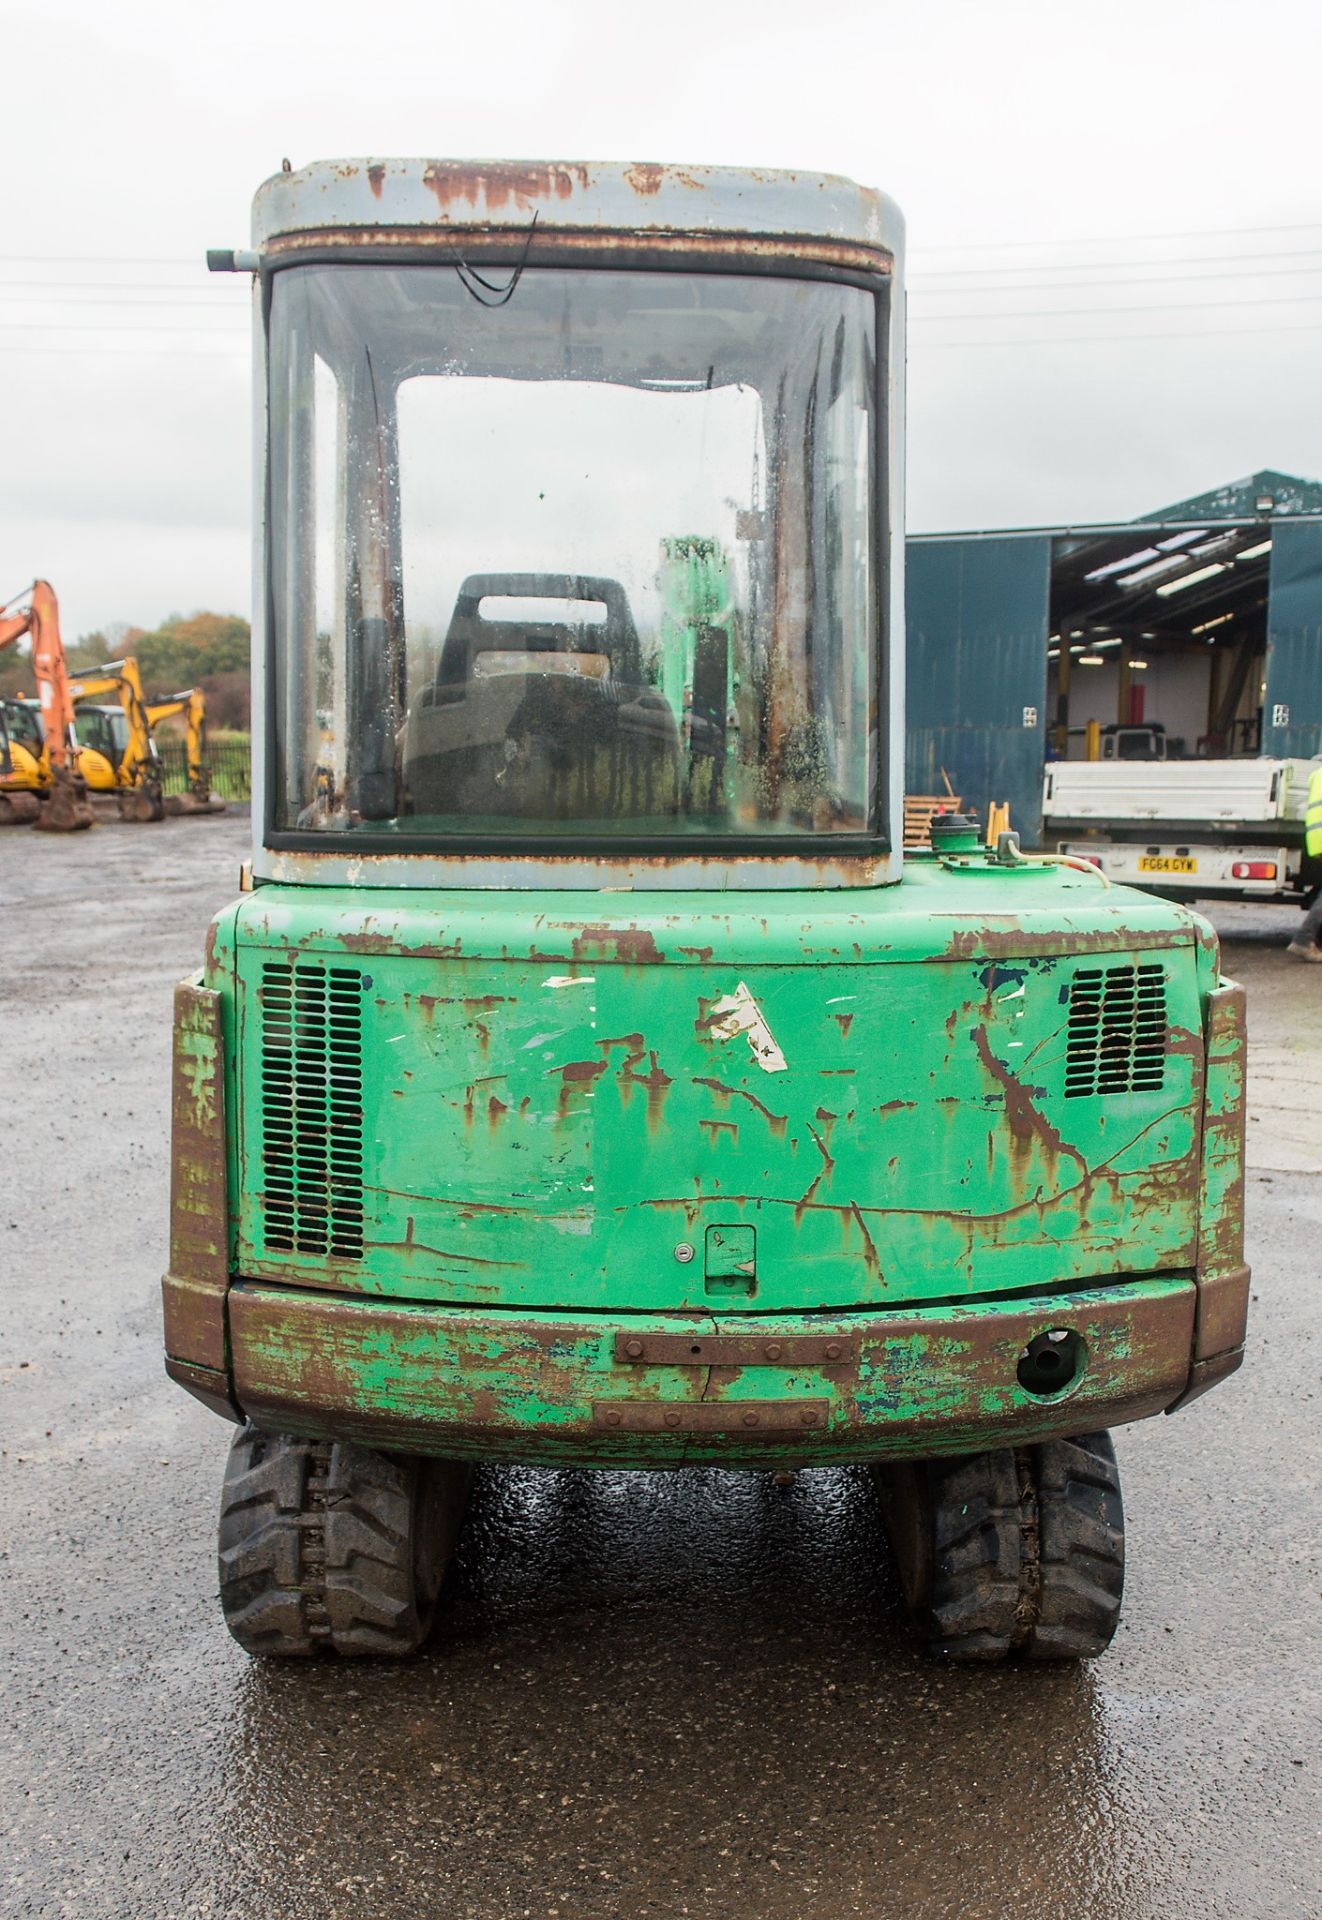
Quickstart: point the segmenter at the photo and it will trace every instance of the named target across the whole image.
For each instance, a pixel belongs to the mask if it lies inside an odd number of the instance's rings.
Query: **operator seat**
[[[617,581],[598,577],[554,574],[482,574],[464,580],[442,647],[435,683],[424,691],[407,717],[404,772],[413,814],[602,823],[674,813],[678,807],[680,760],[677,720],[663,694],[643,683],[639,640],[623,589]],[[499,601],[529,599],[584,603],[584,620],[499,617]],[[586,618],[591,604],[605,608],[605,620]]]

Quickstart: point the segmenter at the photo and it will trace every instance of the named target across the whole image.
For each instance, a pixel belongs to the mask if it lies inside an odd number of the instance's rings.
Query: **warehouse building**
[[[1006,802],[1026,844],[1040,840],[1042,771],[1046,759],[1119,749],[1119,728],[1159,729],[1169,757],[1261,754],[1306,758],[1322,753],[1322,484],[1267,470],[1124,524],[913,536],[907,542],[908,706],[907,790],[917,795],[952,791],[985,819],[990,802]]]

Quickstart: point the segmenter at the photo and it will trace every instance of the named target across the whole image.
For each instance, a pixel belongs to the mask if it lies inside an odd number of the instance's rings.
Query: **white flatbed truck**
[[[1047,764],[1044,777],[1043,836],[1047,848],[1092,862],[1111,880],[1182,898],[1259,898],[1298,905],[1312,898],[1322,881],[1322,863],[1307,858],[1304,847],[1304,810],[1309,777],[1319,761],[1246,756],[1221,759],[1059,761]]]

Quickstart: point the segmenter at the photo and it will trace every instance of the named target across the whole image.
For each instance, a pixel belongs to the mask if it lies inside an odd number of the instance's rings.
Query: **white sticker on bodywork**
[[[712,1006],[707,1029],[713,1038],[727,1041],[746,1033],[754,1059],[769,1074],[786,1070],[786,1061],[757,1002],[745,983],[740,982],[733,994],[725,996]]]

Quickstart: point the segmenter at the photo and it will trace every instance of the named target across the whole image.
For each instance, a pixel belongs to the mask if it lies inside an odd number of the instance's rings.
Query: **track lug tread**
[[[1119,1619],[1124,1569],[1124,1526],[1119,1474],[1109,1433],[1100,1433],[1018,1450],[1000,1449],[963,1459],[932,1461],[909,1474],[903,1488],[911,1503],[916,1489],[926,1546],[914,1534],[912,1504],[907,1517],[907,1532],[892,1530],[892,1547],[911,1556],[913,1566],[902,1566],[902,1582],[919,1630],[930,1652],[954,1661],[984,1663],[1018,1656],[1039,1662],[1093,1658],[1109,1645]]]
[[[230,1632],[252,1654],[304,1657],[325,1649],[346,1655],[403,1656],[418,1651],[429,1633],[445,1563],[461,1522],[470,1472],[451,1463],[385,1455],[352,1444],[311,1441],[246,1427],[233,1438],[222,1498],[218,1559],[222,1606]]]

